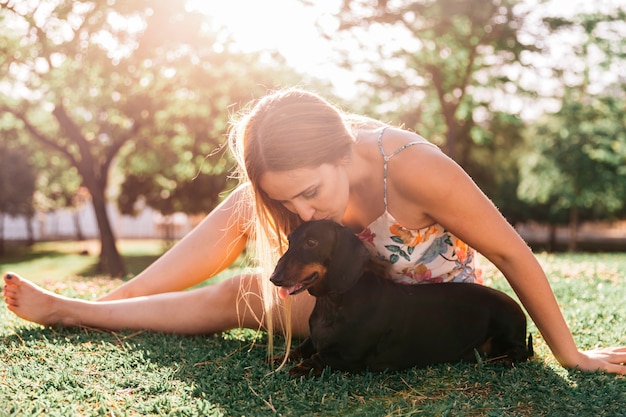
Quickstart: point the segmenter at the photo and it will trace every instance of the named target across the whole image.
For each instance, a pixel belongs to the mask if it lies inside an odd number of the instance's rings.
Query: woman
[[[467,175],[437,148],[414,133],[386,126],[371,119],[345,114],[317,95],[299,90],[286,90],[265,96],[231,129],[230,144],[238,163],[242,183],[183,240],[139,275],[96,302],[72,299],[52,294],[11,272],[5,276],[5,302],[10,310],[22,318],[42,324],[82,325],[113,330],[128,328],[187,334],[218,332],[236,327],[260,328],[304,337],[308,332],[307,320],[315,301],[306,292],[280,300],[266,277],[276,259],[285,249],[285,236],[301,221],[329,218],[346,225],[359,235],[386,270],[387,278],[406,283],[477,280],[473,248],[481,252],[503,273],[533,319],[558,361],[565,367],[626,374],[626,348],[612,348],[583,352],[578,350],[561,313],[545,275],[529,248]],[[249,241],[255,243],[256,255],[264,273],[238,276],[216,285],[181,292],[224,269],[239,256]]]

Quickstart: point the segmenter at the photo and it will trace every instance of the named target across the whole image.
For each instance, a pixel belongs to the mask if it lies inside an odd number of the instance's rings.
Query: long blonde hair
[[[255,102],[247,113],[241,113],[239,120],[234,120],[229,136],[230,149],[237,162],[237,171],[240,181],[250,183],[253,192],[254,208],[253,225],[256,259],[262,271],[261,289],[265,314],[265,323],[269,338],[269,353],[273,350],[273,328],[272,312],[277,304],[277,291],[268,279],[278,258],[286,249],[286,237],[302,221],[297,215],[289,211],[280,203],[269,198],[259,185],[260,177],[268,171],[286,171],[305,167],[314,168],[326,163],[334,163],[351,154],[355,139],[351,132],[352,122],[338,108],[316,94],[298,89],[288,89],[272,93]],[[287,343],[287,351],[291,342],[290,303],[286,302],[280,315]]]

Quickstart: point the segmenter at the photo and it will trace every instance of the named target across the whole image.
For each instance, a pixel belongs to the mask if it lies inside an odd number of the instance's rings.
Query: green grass
[[[531,326],[538,358],[508,370],[492,364],[454,364],[398,372],[351,374],[328,372],[318,379],[292,381],[283,370],[273,373],[265,361],[266,334],[241,329],[216,335],[187,337],[146,332],[106,332],[80,328],[69,329],[42,327],[15,318],[2,304],[0,312],[0,416],[124,416],[147,415],[183,416],[432,416],[626,416],[626,378],[600,373],[569,372],[558,366],[535,327]],[[626,254],[542,255],[538,256],[550,275],[553,287],[578,343],[583,348],[626,344]],[[41,280],[48,288],[72,296],[92,298],[119,284],[119,280],[75,277],[77,271],[89,269],[73,259],[74,247],[67,256],[54,244],[58,253],[49,262],[51,272],[72,279],[60,280],[50,279],[49,271]],[[29,264],[40,262],[39,258],[24,255],[25,263],[15,256],[9,267],[18,271],[37,271]],[[487,267],[486,283],[510,293],[505,280],[491,267]],[[145,260],[156,255],[148,250],[148,246],[128,254]]]
[[[96,274],[96,268],[100,246],[98,241],[89,240],[81,242],[66,241],[37,243],[31,248],[16,245],[8,247],[5,256],[0,259],[0,274],[9,271],[15,271],[32,280],[39,283],[45,281],[64,281],[77,275],[82,276],[92,276]],[[164,252],[165,248],[162,240],[120,240],[117,245],[119,250],[123,253],[128,271],[130,275],[135,275]]]

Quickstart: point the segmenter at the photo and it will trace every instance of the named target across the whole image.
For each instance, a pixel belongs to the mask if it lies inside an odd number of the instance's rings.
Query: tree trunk
[[[578,206],[574,205],[570,210],[569,228],[568,251],[571,252],[575,252],[577,249],[577,235],[579,220],[579,210]]]
[[[557,225],[555,224],[549,224],[549,232],[547,246],[547,250],[550,254],[551,253],[555,251],[557,246]]]
[[[98,272],[106,273],[114,277],[121,277],[126,274],[126,270],[124,262],[117,249],[114,235],[106,210],[106,201],[104,195],[104,191],[100,190],[90,190],[92,197],[92,201],[100,233],[101,246],[101,250],[98,267]]]
[[[83,135],[79,127],[66,112],[61,100],[52,112],[61,128],[70,140],[77,145],[81,157],[77,157],[66,148],[59,148],[73,163],[82,177],[83,183],[90,193],[100,233],[101,249],[98,271],[116,277],[124,276],[126,272],[124,263],[116,247],[115,240],[106,209],[106,194],[108,169],[115,154],[120,148],[124,141],[119,141],[116,145],[105,151],[107,158],[94,157],[89,142]],[[41,140],[48,143],[55,143],[40,135]]]
[[[78,209],[74,209],[73,212],[73,217],[76,233],[76,240],[79,241],[84,241],[85,237],[80,223],[80,218]]]
[[[27,233],[27,246],[30,247],[34,245],[35,243],[35,238],[33,226],[34,213],[26,216],[25,218]]]
[[[4,256],[5,252],[5,245],[4,228],[5,214],[1,212],[0,213],[0,257]]]

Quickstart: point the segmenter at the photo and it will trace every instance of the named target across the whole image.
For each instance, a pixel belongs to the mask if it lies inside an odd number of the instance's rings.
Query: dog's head
[[[317,297],[343,293],[355,285],[363,272],[365,264],[369,258],[369,253],[361,241],[354,234],[351,230],[330,220],[320,220],[303,223],[289,235],[289,247],[285,254],[280,258],[270,279],[272,283],[282,288],[281,295],[292,295],[307,290],[312,295]]]

